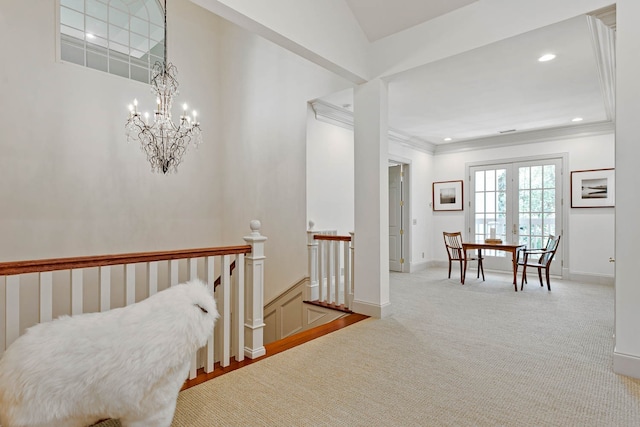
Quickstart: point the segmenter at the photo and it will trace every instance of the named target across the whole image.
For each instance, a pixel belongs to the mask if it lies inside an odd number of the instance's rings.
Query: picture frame
[[[606,168],[604,169],[582,170],[571,171],[570,183],[571,191],[571,208],[590,208],[615,207],[615,168]]]
[[[433,211],[463,211],[463,180],[455,180],[451,181],[432,182],[432,205]]]

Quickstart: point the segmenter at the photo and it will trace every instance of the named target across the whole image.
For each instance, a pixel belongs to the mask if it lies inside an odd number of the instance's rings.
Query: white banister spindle
[[[340,294],[340,241],[333,241],[332,244],[334,252],[333,272],[334,274],[334,298],[332,302],[339,306]]]
[[[99,268],[99,278],[100,300],[100,311],[103,312],[111,309],[111,305],[110,299],[111,293],[111,266],[103,266]]]
[[[245,302],[244,287],[245,282],[244,265],[244,254],[237,254],[235,259],[236,267],[234,286],[234,291],[233,322],[234,327],[233,330],[233,337],[235,357],[236,361],[240,361],[244,360],[244,306]]]
[[[323,266],[325,254],[325,241],[319,239],[318,244],[318,261],[317,265],[318,275],[318,301],[325,301],[324,294],[324,270]]]
[[[20,277],[17,275],[6,276],[5,299],[5,311],[6,315],[5,334],[5,349],[19,337],[20,333]]]
[[[220,362],[222,367],[226,367],[230,364],[231,334],[231,294],[230,257],[229,255],[222,256],[221,273],[221,282],[219,290],[219,300],[222,306],[222,310],[220,313],[220,318],[218,322],[221,329],[222,336],[221,340],[222,344],[222,353]]]
[[[209,336],[206,348],[206,358],[204,370],[207,374],[214,370],[215,360],[215,352],[214,348],[215,344],[215,325],[214,329]],[[207,285],[211,287],[211,291],[213,292],[214,284],[215,280],[214,257],[205,257],[205,272],[206,278],[205,278]]]
[[[179,260],[175,259],[171,260],[169,260],[169,266],[168,264],[169,272],[169,282],[170,286],[174,286],[178,284],[179,282]]]
[[[136,289],[135,278],[135,264],[125,264],[125,288],[126,298],[125,305],[130,305],[135,303],[135,293]]]
[[[332,289],[331,285],[332,273],[332,267],[331,263],[332,259],[331,254],[331,247],[332,249],[331,241],[324,241],[324,250],[326,251],[324,255],[325,268],[325,272],[324,274],[326,278],[326,297],[325,299],[327,303],[331,303],[331,297]]]
[[[350,261],[349,256],[350,254],[349,241],[343,241],[343,266],[344,270],[342,275],[343,277],[343,299],[345,308],[350,308],[349,301],[350,275]]]
[[[83,314],[83,269],[72,269],[71,272],[71,315]]]
[[[198,278],[197,272],[197,268],[198,264],[197,263],[198,259],[196,258],[190,258],[189,257],[188,262],[189,280],[193,280]]]
[[[158,289],[158,261],[147,262],[147,275],[148,295],[151,296],[157,293]]]
[[[257,219],[250,222],[251,233],[249,236],[245,236],[244,239],[252,248],[252,253],[245,257],[245,330],[245,345],[244,352],[246,357],[253,359],[266,355],[266,351],[263,344],[264,325],[264,298],[263,294],[264,278],[264,265],[265,261],[264,250],[264,242],[268,239],[260,234],[261,223]]]
[[[39,283],[40,305],[40,322],[46,322],[52,320],[53,315],[52,311],[53,307],[53,276],[52,272],[43,272],[39,274]]]

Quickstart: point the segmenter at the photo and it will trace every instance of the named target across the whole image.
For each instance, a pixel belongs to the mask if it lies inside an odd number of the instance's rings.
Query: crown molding
[[[615,124],[612,120],[599,122],[559,127],[527,131],[462,141],[454,143],[437,145],[435,151],[435,155],[500,147],[527,144],[592,136],[615,133]]]
[[[389,141],[413,149],[435,155],[484,149],[549,141],[608,134],[615,132],[615,123],[611,121],[602,121],[600,122],[590,123],[566,126],[519,132],[474,139],[437,145],[392,128],[388,130]],[[353,112],[349,110],[319,100],[315,100],[310,102],[315,114],[316,119],[322,121],[348,129],[353,131]]]
[[[322,121],[342,127],[353,131],[354,125],[353,112],[351,111],[320,100],[315,100],[310,102],[315,114],[316,119]],[[417,150],[433,154],[436,148],[435,144],[420,139],[393,128],[388,128],[388,137],[389,141]]]

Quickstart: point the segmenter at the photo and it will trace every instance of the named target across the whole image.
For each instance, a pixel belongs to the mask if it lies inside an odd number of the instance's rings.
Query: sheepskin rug
[[[0,424],[4,427],[84,427],[106,418],[119,419],[124,427],[150,427],[171,426],[178,393],[188,375],[192,354],[207,343],[218,315],[212,288],[197,280],[171,287],[133,305],[104,312],[61,317],[50,322],[38,324],[30,328],[9,347],[0,360]]]

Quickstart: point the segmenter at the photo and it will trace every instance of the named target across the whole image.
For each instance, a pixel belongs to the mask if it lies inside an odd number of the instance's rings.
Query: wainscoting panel
[[[265,306],[264,311],[264,320],[265,324],[264,333],[264,343],[267,344],[287,337],[294,334],[332,321],[345,316],[343,312],[304,303],[304,293],[310,279],[306,278],[296,284]]]

